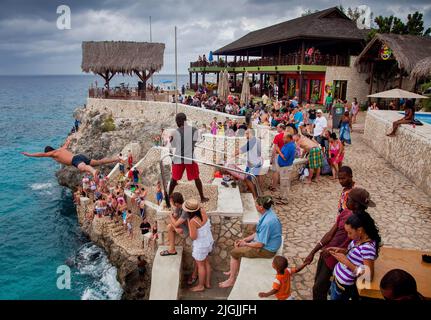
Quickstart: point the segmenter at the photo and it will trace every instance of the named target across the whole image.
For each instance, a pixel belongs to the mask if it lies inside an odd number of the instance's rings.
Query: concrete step
[[[160,256],[160,252],[164,250],[168,250],[168,246],[160,246],[157,251],[153,262],[151,284],[149,300],[177,300],[179,291],[183,247],[176,247],[177,255],[167,256]]]
[[[246,225],[256,225],[258,222],[260,217],[258,212],[255,206],[255,201],[252,194],[250,193],[243,193],[241,194],[242,204],[244,209],[243,216],[243,224]]]
[[[203,292],[192,292],[188,289],[190,288],[187,284],[187,280],[190,275],[184,275],[181,283],[181,287],[179,293],[179,300],[226,300],[229,295],[232,288],[219,288],[218,284],[228,278],[220,271],[212,271],[211,282],[212,289],[207,289]]]
[[[211,184],[218,186],[218,195],[217,208],[214,212],[223,216],[242,216],[244,210],[243,208],[240,191],[238,186],[235,188],[222,186],[221,182],[223,181],[222,178],[216,178]]]

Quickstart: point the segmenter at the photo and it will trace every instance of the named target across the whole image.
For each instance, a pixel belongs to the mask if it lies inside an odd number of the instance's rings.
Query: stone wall
[[[210,256],[211,265],[215,270],[226,271],[229,269],[230,253],[234,246],[235,241],[240,239],[245,236],[241,217],[225,217],[217,215],[211,215],[210,217],[212,234],[214,239],[214,249]],[[183,268],[182,272],[189,273],[193,271],[192,242],[189,236],[185,239],[175,236],[176,246],[183,246]],[[160,245],[168,245],[167,230],[168,215],[159,213],[157,217],[158,229],[160,235]]]
[[[357,57],[352,55],[350,58],[350,67],[333,67],[331,66],[327,67],[326,72],[325,85],[329,83],[333,85],[335,80],[343,80],[347,81],[347,89],[346,98],[349,102],[353,101],[353,98],[357,98],[359,103],[367,101],[367,97],[369,90],[369,85],[366,81],[369,75],[368,73],[359,73],[354,65]],[[325,100],[327,96],[325,91]]]
[[[392,122],[403,117],[398,112],[392,111],[373,111],[368,112],[365,125],[364,138],[366,143],[426,193],[431,196],[431,125],[417,126],[414,128],[410,125],[402,125],[398,130],[395,137],[387,137],[386,134],[389,133],[392,127]],[[376,175],[380,174],[376,171]]]
[[[172,126],[175,127],[175,112],[176,108],[174,103],[147,101],[125,100],[104,99],[88,98],[86,108],[89,108],[95,111],[107,111],[111,112],[114,118],[125,118],[130,120],[137,119],[145,119],[151,122],[160,122],[160,119],[172,119]],[[218,121],[224,122],[227,119],[235,119],[241,123],[245,121],[245,117],[229,115],[228,114],[186,105],[178,104],[178,113],[182,112],[186,114],[189,122],[190,121],[195,125],[207,124],[207,128],[213,119],[216,116]]]

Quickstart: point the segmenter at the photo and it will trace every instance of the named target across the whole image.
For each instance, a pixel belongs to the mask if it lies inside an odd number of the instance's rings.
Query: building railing
[[[291,65],[298,65],[302,64],[307,65],[339,66],[349,66],[349,57],[346,55],[337,55],[323,54],[316,52],[310,55],[305,54],[303,62],[299,53],[293,53],[281,56],[280,58],[276,57],[268,57],[259,59],[241,60],[234,62],[227,62],[223,60],[210,62],[206,61],[198,61],[189,63],[191,68],[200,67],[217,67],[221,68],[232,67],[257,67],[268,66]]]
[[[168,156],[172,160],[174,157],[193,162],[195,162],[202,165],[209,166],[214,168],[221,169],[250,177],[252,181],[256,188],[256,192],[258,197],[262,196],[262,190],[260,186],[259,182],[256,176],[252,173],[237,169],[228,167],[210,162],[176,155],[169,153],[163,156],[162,156],[159,162],[161,173],[162,186],[164,190],[166,206],[170,208],[169,198],[167,192],[167,188],[168,182],[165,178],[164,167],[164,161]]]
[[[109,90],[105,88],[88,88],[88,97],[91,98],[108,99],[131,100],[140,100],[153,101],[170,102],[172,99],[172,95],[176,93],[173,91],[140,90],[136,87],[130,88],[120,88],[110,88]]]

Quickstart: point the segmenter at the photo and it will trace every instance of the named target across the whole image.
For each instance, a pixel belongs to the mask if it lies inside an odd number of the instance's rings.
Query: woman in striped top
[[[356,279],[365,274],[368,281],[372,281],[374,270],[374,262],[378,256],[378,252],[381,241],[378,228],[370,215],[367,212],[364,211],[354,214],[348,218],[345,225],[345,229],[349,238],[353,239],[350,243],[347,249],[337,248],[328,248],[329,253],[339,260],[334,270],[334,278],[330,288],[331,300],[343,300],[347,301],[351,298],[357,298]]]

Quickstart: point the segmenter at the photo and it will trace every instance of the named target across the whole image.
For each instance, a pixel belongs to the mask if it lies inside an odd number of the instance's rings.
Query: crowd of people
[[[260,171],[263,164],[261,143],[250,127],[251,123],[275,128],[277,134],[273,141],[271,191],[281,190],[276,202],[272,196],[259,196],[257,187],[248,175],[239,178],[227,169],[222,176],[226,185],[231,179],[242,180],[254,196],[256,209],[260,216],[255,233],[235,242],[234,248],[230,253],[229,271],[224,274],[229,278],[218,284],[222,288],[232,287],[235,283],[240,267],[241,257],[273,259],[272,267],[277,272],[272,287],[268,292],[256,292],[257,297],[265,298],[273,295],[280,300],[291,299],[291,281],[294,275],[312,263],[316,254],[320,252],[313,288],[313,300],[326,300],[329,294],[331,300],[359,300],[355,281],[362,276],[370,281],[373,277],[375,261],[379,258],[379,251],[382,241],[378,227],[368,209],[375,206],[368,191],[357,186],[353,179],[353,170],[344,164],[344,150],[351,142],[353,115],[347,107],[339,125],[339,138],[334,129],[330,130],[322,110],[310,104],[298,104],[296,97],[290,101],[270,104],[263,99],[262,104],[251,106],[246,122],[239,124],[233,120],[218,122],[216,117],[209,125],[208,131],[212,134],[236,135],[243,129],[247,141],[234,155],[246,154],[247,172],[261,178]],[[195,264],[194,270],[188,281],[192,291],[202,291],[211,288],[211,266],[209,256],[213,250],[214,244],[210,220],[202,204],[209,200],[204,194],[198,166],[192,159],[195,144],[199,139],[199,130],[188,125],[186,114],[180,113],[176,116],[177,130],[171,134],[169,142],[175,150],[172,168],[172,177],[167,194],[171,211],[168,220],[167,231],[169,248],[161,252],[162,256],[176,255],[175,237],[190,238],[192,242],[192,254]],[[299,157],[308,157],[308,174],[304,183],[318,182],[326,159],[332,179],[337,179],[342,187],[334,223],[309,254],[299,267],[290,267],[287,258],[276,255],[282,244],[282,224],[273,209],[274,203],[288,203],[289,198],[290,178],[294,160]],[[81,197],[88,197],[93,204],[86,214],[88,222],[106,216],[116,223],[122,224],[130,239],[134,238],[136,215],[140,218],[140,230],[143,235],[150,233],[153,241],[158,239],[157,223],[150,224],[145,211],[145,201],[149,192],[142,183],[142,172],[135,167],[132,153],[129,149],[128,155],[119,155],[118,159],[90,160],[80,155],[72,157],[71,163],[85,173],[82,184],[74,195],[74,200],[78,205]],[[387,273],[380,283],[382,294],[386,299],[418,300],[424,298],[418,293],[414,278],[403,270],[394,269]],[[188,181],[194,181],[201,199],[186,199],[174,190],[186,170]],[[119,161],[120,178],[113,184],[91,166]],[[155,187],[158,205],[165,199],[159,181]],[[63,152],[70,140],[59,150],[46,150],[43,156],[57,158],[49,152]],[[183,144],[187,135],[193,137],[190,146]],[[406,118],[411,117],[411,111],[406,111]]]

